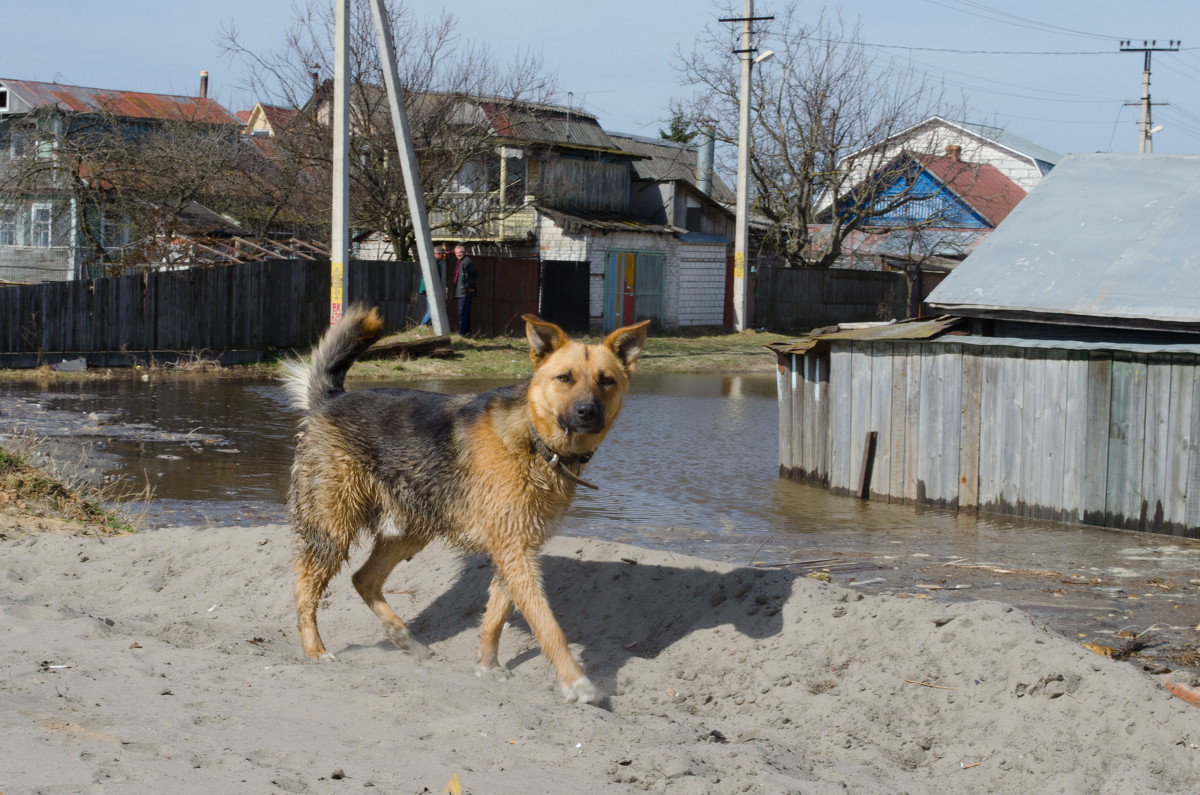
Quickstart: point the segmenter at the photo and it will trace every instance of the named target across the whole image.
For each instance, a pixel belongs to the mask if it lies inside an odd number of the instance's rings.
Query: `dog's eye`
[[[602,373],[598,378],[598,382],[601,387],[610,387],[616,384],[616,380],[610,376]]]
[[[561,382],[566,384],[570,384],[574,382],[573,376],[569,373],[565,373],[557,376],[556,375],[556,379]]]

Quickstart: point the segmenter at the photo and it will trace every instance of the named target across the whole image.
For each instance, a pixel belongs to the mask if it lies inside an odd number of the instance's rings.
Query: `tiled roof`
[[[951,157],[934,157],[920,156],[926,169],[983,217],[992,227],[998,225],[1027,194],[996,168],[990,165],[966,163]]]

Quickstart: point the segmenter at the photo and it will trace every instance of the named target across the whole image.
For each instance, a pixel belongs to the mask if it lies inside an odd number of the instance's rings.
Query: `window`
[[[9,98],[8,89],[0,87],[0,112],[7,111],[9,110]]]
[[[0,209],[0,245],[7,246],[16,246],[16,224],[17,214],[16,210],[10,209]]]
[[[35,204],[32,209],[31,216],[31,245],[35,247],[50,247],[52,243],[52,225],[51,206],[43,204]]]
[[[101,238],[102,244],[106,249],[123,248],[128,244],[128,223],[114,213],[106,211],[101,215]]]
[[[687,196],[685,207],[685,220],[684,227],[690,232],[698,233],[703,231],[702,226],[702,209],[698,201]]]

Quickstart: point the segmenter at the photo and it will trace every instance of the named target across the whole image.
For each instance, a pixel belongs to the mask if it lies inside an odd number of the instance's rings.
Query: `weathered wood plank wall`
[[[80,281],[13,286],[0,289],[0,353],[138,351],[222,351],[304,347],[314,342],[329,324],[329,262],[273,260],[264,262]],[[416,290],[417,265],[406,262],[354,261],[347,268],[347,303],[362,301],[378,306],[388,329],[401,328],[411,317],[410,299]]]
[[[753,325],[774,330],[806,330],[839,323],[883,320],[909,317],[910,285],[902,273],[832,269],[814,270],[776,267],[760,267],[757,273]]]
[[[785,356],[780,366],[780,468],[789,477],[823,483],[837,493],[852,494],[860,481],[865,435],[877,432],[870,497],[1051,520],[1200,537],[1200,355],[966,344],[955,342],[885,342],[847,341],[834,343],[828,352]]]

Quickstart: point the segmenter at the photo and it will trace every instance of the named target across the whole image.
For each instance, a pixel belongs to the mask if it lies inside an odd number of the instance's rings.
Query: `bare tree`
[[[400,83],[403,88],[428,212],[434,233],[466,235],[514,209],[511,203],[501,204],[487,194],[498,187],[501,157],[494,134],[494,114],[484,113],[484,105],[545,102],[555,92],[553,77],[545,73],[540,56],[526,51],[505,65],[485,47],[466,41],[458,34],[456,19],[447,12],[427,20],[418,19],[409,5],[390,1],[385,8],[398,49]],[[227,54],[245,64],[244,88],[271,104],[302,110],[277,144],[327,185],[331,168],[330,81],[318,79],[333,74],[335,21],[330,5],[311,0],[298,8],[282,50],[268,54],[254,53],[242,44],[236,30],[226,29],[221,38]],[[373,23],[365,3],[354,5],[349,22],[351,169],[351,225],[355,230],[383,232],[399,258],[413,255],[413,230],[391,123]]]
[[[828,268],[843,254],[843,244],[855,230],[871,226],[876,219],[892,216],[906,204],[928,198],[909,189],[889,190],[904,178],[912,163],[881,143],[932,115],[946,112],[941,87],[909,65],[875,58],[861,39],[857,28],[823,11],[810,25],[801,18],[799,4],[792,1],[759,30],[756,41],[775,50],[774,57],[754,66],[751,99],[751,214],[766,226],[762,244],[795,267]],[[715,121],[718,139],[736,147],[740,84],[738,60],[731,52],[741,47],[733,25],[710,24],[689,51],[677,51],[677,69],[696,93],[685,105],[691,118]],[[729,175],[735,174],[736,151],[726,149],[720,167]],[[816,225],[828,227],[815,235]]]
[[[120,114],[113,99],[85,112],[68,112],[55,107],[42,108],[10,124],[6,137],[22,136],[22,142],[0,172],[0,202],[11,206],[35,200],[53,214],[46,225],[56,231],[51,246],[76,245],[85,264],[100,265],[106,274],[119,273],[134,265],[175,263],[183,257],[175,242],[180,236],[193,234],[198,204],[220,213],[236,205],[245,189],[246,153],[239,144],[240,128],[233,120],[207,114],[207,105],[182,106],[155,119],[133,119]],[[77,231],[74,242],[62,237],[61,229]]]

